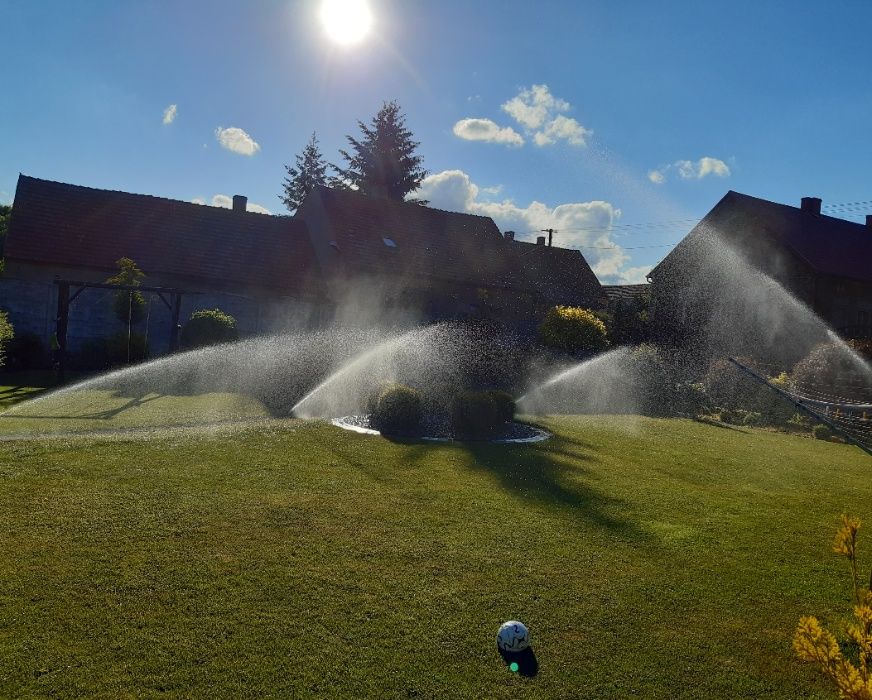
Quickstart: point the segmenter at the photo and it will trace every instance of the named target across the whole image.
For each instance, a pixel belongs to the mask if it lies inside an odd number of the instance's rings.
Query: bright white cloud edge
[[[582,252],[601,281],[610,284],[626,284],[644,282],[650,266],[626,267],[631,256],[613,241],[611,226],[622,212],[610,203],[601,200],[560,204],[552,208],[535,200],[525,207],[520,206],[509,199],[498,201],[483,201],[479,196],[486,191],[474,183],[463,170],[447,170],[426,177],[412,197],[428,200],[432,207],[492,217],[501,231],[514,230],[518,240],[533,241],[541,229],[554,228],[558,230],[556,245],[569,248],[583,248]]]
[[[475,118],[468,118],[457,121],[452,130],[456,137],[466,140],[496,143],[519,147],[525,143],[523,137],[510,127],[501,127],[491,119]]]
[[[232,127],[224,128],[219,126],[215,131],[216,138],[220,145],[224,148],[238,154],[248,156],[252,156],[260,150],[260,145],[247,133],[242,129],[238,127]]]
[[[215,194],[211,200],[211,206],[222,208],[232,208],[232,197],[222,194]],[[246,208],[247,212],[251,212],[271,215],[273,213],[265,207],[256,203],[248,202]],[[198,197],[191,200],[192,204],[206,205],[207,203],[205,199]]]

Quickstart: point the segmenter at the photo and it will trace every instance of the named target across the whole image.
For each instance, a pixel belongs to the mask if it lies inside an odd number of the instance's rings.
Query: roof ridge
[[[332,194],[339,194],[339,196],[349,196],[356,197],[369,202],[379,203],[383,203],[389,206],[403,207],[406,206],[413,206],[423,211],[477,218],[493,221],[492,217],[486,215],[455,211],[419,204],[414,201],[405,200],[401,201],[385,198],[372,197],[356,190],[333,188],[326,185],[316,185],[317,188],[324,190]]]
[[[129,197],[144,198],[176,204],[187,205],[195,207],[205,206],[216,210],[223,211],[233,212],[233,209],[209,204],[170,198],[155,195],[117,190],[100,188],[35,177],[19,173],[19,178],[35,182],[61,186],[75,189],[114,195],[121,195]],[[243,212],[234,212],[237,214],[249,214],[261,216],[276,217],[280,218],[285,215],[269,214],[247,210]]]

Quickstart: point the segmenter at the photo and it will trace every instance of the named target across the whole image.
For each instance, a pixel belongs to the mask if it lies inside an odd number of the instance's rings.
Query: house
[[[514,233],[501,234],[492,218],[446,211],[411,203],[366,197],[356,192],[317,187],[305,200],[295,215],[306,223],[329,295],[340,309],[346,299],[357,314],[368,300],[372,307],[387,308],[424,321],[479,318],[496,320],[521,328],[529,328],[541,319],[548,307],[557,304],[596,305],[601,295],[599,282],[579,251],[547,247],[542,237],[535,245],[514,240]]]
[[[533,330],[551,305],[566,304],[599,307],[602,297],[600,284],[579,251],[517,241],[511,232],[502,235],[492,219],[321,187],[310,193],[293,218],[246,212],[246,197],[234,196],[232,210],[144,195],[82,187],[20,175],[5,247],[6,273],[0,280],[0,307],[8,310],[17,333],[36,333],[48,344],[58,320],[58,281],[101,283],[116,272],[119,258],[131,258],[147,276],[144,285],[182,291],[181,321],[196,309],[219,308],[235,317],[242,335],[324,324],[332,320],[364,324],[383,318],[421,322],[455,319],[492,319],[523,330]],[[74,353],[86,340],[118,333],[123,327],[112,312],[112,289],[85,288],[71,304],[66,345]],[[157,293],[148,291],[146,320],[135,330],[146,335],[153,355],[169,350],[173,314]]]
[[[187,319],[194,310],[218,307],[236,317],[241,334],[259,333],[318,322],[322,293],[317,265],[303,220],[246,212],[246,197],[235,196],[230,210],[144,195],[103,190],[19,176],[5,248],[6,272],[0,279],[0,306],[9,311],[16,333],[37,333],[46,343],[55,330],[58,290],[54,280],[64,279],[85,282],[102,282],[117,270],[116,261],[122,257],[132,258],[147,276],[144,285],[182,289],[181,320]],[[87,338],[104,337],[120,330],[121,325],[111,311],[111,289],[86,289],[70,307],[68,346],[75,351]],[[147,335],[153,353],[168,350],[171,313],[155,294],[146,294],[147,318],[136,330]]]
[[[872,337],[872,217],[867,216],[865,225],[821,214],[821,199],[812,197],[803,198],[799,207],[780,204],[730,191],[716,205],[650,274],[653,295],[652,312],[661,321],[671,313],[673,321],[692,322],[694,314],[683,306],[694,305],[704,309],[703,296],[728,293],[721,283],[730,273],[732,254],[769,276],[813,310],[820,318],[845,337]],[[690,287],[691,279],[696,285],[695,298],[681,293]],[[720,269],[703,274],[707,259]]]

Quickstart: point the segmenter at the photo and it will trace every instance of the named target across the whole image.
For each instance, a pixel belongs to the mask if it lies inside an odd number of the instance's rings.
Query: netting
[[[768,387],[774,392],[800,409],[810,414],[822,423],[826,424],[872,456],[872,384],[860,381],[840,380],[825,384],[818,383],[791,381],[781,386],[777,386],[756,372],[735,359],[729,359],[746,374]]]

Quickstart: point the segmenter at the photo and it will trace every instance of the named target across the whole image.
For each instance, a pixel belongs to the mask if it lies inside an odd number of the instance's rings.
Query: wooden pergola
[[[179,331],[179,321],[183,291],[171,288],[77,281],[57,279],[55,283],[58,287],[56,330],[58,374],[58,381],[63,382],[65,378],[68,320],[70,304],[86,289],[90,288],[107,289],[118,291],[134,291],[155,293],[171,312],[170,345],[170,352],[174,352],[178,349]]]

